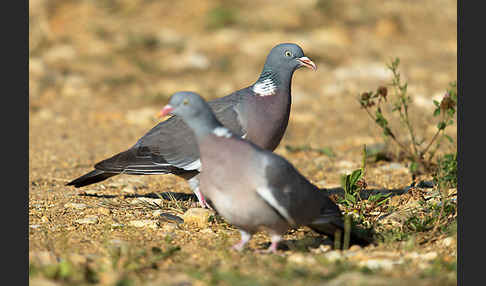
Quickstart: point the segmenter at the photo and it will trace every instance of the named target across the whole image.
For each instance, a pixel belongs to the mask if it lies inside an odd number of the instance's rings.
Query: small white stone
[[[63,206],[66,208],[70,208],[77,209],[79,210],[84,209],[88,207],[86,204],[80,203],[67,203]]]
[[[129,222],[129,225],[132,226],[141,228],[142,227],[148,227],[154,229],[158,228],[158,224],[157,221],[153,220],[134,220]]]
[[[326,253],[325,256],[329,261],[333,262],[341,259],[342,257],[342,253],[340,251],[336,250],[333,250]]]
[[[365,266],[371,269],[381,269],[388,270],[392,269],[395,264],[400,264],[401,262],[400,260],[396,261],[393,261],[389,259],[368,259],[370,260],[363,261],[358,264],[361,266]]]
[[[310,265],[315,264],[316,261],[315,260],[312,256],[306,256],[300,253],[293,253],[295,254],[291,254],[287,259],[289,262],[297,264],[301,264]]]
[[[212,211],[207,209],[201,208],[190,208],[183,214],[184,223],[192,224],[196,224],[198,226],[202,228],[208,226],[209,222],[209,217],[211,216],[212,212]]]
[[[452,246],[454,244],[456,244],[455,239],[451,237],[446,237],[448,238],[445,238],[442,242],[443,245],[447,247]]]
[[[420,257],[423,259],[426,260],[432,260],[436,258],[437,258],[438,254],[435,252],[429,252],[424,254]]]
[[[98,223],[99,220],[97,216],[88,216],[82,219],[75,220],[76,223],[83,224],[94,224]]]
[[[161,210],[156,210],[152,212],[152,216],[156,218],[157,218],[164,212]]]

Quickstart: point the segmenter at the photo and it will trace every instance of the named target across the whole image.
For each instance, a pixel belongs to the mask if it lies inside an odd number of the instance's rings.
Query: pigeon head
[[[216,118],[207,102],[197,93],[185,91],[181,91],[174,94],[170,97],[169,102],[159,113],[158,116],[161,117],[171,114],[181,117],[186,124],[197,134],[200,133],[204,133],[222,125]]]
[[[292,43],[283,43],[275,46],[270,52],[267,58],[265,65],[267,67],[278,70],[279,69],[288,70],[292,72],[301,67],[306,67],[315,70],[317,69],[316,65],[307,57],[305,56],[303,51],[301,47],[296,44]]]
[[[257,81],[253,86],[253,91],[260,96],[275,95],[279,90],[285,93],[289,91],[292,76],[294,71],[302,67],[306,67],[315,71],[317,68],[315,64],[309,58],[305,56],[303,50],[298,45],[291,43],[283,43],[275,46],[268,55],[261,74]]]
[[[198,117],[205,108],[208,107],[206,102],[197,93],[191,92],[182,91],[176,93],[171,96],[169,102],[159,113],[159,118],[169,114],[177,115],[183,118],[193,118]]]

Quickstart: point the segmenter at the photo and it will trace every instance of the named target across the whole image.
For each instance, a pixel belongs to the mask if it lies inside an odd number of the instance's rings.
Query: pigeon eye
[[[186,98],[183,102],[183,105],[185,105],[189,104],[189,102]]]
[[[292,53],[289,51],[285,51],[285,56],[290,57],[292,56]]]

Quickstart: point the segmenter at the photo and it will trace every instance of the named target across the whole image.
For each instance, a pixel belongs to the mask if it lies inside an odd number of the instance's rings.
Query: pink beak
[[[311,60],[307,57],[304,56],[296,59],[302,64],[300,65],[310,68],[315,71],[317,70],[317,67],[312,60]]]
[[[174,108],[168,104],[157,114],[158,119],[159,118],[161,118],[169,114],[173,111]]]

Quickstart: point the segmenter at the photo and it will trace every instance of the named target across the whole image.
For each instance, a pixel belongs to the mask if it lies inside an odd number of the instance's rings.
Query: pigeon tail
[[[65,185],[70,186],[72,186],[71,185],[77,188],[81,187],[95,183],[102,181],[117,174],[118,173],[110,173],[100,170],[96,169],[92,171],[70,182]]]

